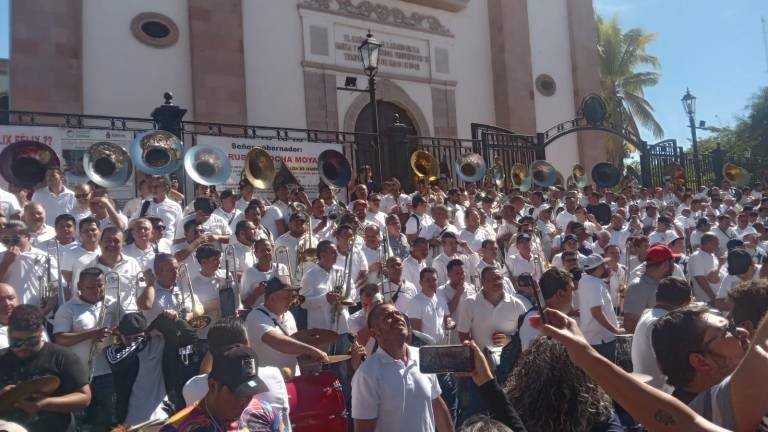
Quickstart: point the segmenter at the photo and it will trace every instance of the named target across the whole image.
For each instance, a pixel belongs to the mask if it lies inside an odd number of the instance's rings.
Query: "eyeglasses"
[[[160,231],[164,231],[166,230],[166,226],[162,225],[158,225],[153,228]]]
[[[719,329],[719,334],[712,338],[708,341],[703,344],[703,347],[706,351],[711,343],[712,344],[716,340],[723,338],[729,333],[733,336],[738,338],[739,336],[737,332],[737,327],[736,323],[732,321],[728,321],[727,325]]]
[[[89,197],[91,195],[88,193],[81,193],[79,194],[75,194],[76,199],[84,199]]]
[[[9,338],[10,340],[9,347],[15,349],[20,349],[26,346],[31,348],[36,346],[40,343],[41,337],[39,336],[33,336],[33,337],[22,339]]]

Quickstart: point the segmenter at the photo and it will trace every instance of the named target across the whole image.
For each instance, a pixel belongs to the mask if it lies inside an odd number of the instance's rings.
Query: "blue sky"
[[[697,120],[705,120],[708,126],[723,126],[735,123],[734,117],[742,113],[751,95],[763,86],[768,85],[768,71],[761,24],[761,16],[768,18],[768,2],[764,0],[699,0],[695,1],[669,0],[594,0],[596,12],[606,18],[618,14],[623,28],[638,27],[649,33],[657,33],[657,39],[649,48],[649,52],[660,59],[662,79],[658,85],[647,90],[646,97],[656,109],[657,118],[664,128],[666,138],[676,138],[679,144],[688,146],[690,142],[690,131],[680,100],[688,86],[697,99]],[[653,137],[646,132],[643,137],[646,141],[654,142]],[[707,132],[699,131],[700,136],[706,136]]]
[[[687,86],[697,98],[697,120],[706,120],[710,126],[722,126],[733,124],[735,116],[742,113],[751,95],[762,86],[768,85],[768,68],[760,19],[764,15],[768,20],[768,0],[699,0],[695,1],[669,0],[594,0],[596,12],[607,17],[618,14],[624,28],[639,27],[648,32],[658,33],[658,37],[648,50],[660,59],[662,79],[656,87],[647,90],[646,96],[656,109],[657,118],[665,129],[666,138],[675,138],[683,145],[688,146],[690,134],[680,100]],[[0,0],[0,58],[7,58],[9,54],[9,33],[8,0]],[[646,132],[643,138],[650,142],[655,140]]]

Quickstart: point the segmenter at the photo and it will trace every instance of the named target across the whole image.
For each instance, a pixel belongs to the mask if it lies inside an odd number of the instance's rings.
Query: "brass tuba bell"
[[[676,162],[672,162],[664,168],[664,173],[663,180],[666,182],[670,182],[676,185],[684,185],[687,181],[686,174],[685,170],[682,165]]]
[[[184,159],[184,169],[191,179],[198,184],[211,186],[226,183],[230,176],[232,171],[232,167],[227,154],[220,149],[212,146],[196,145],[186,152]]]
[[[476,182],[481,180],[486,175],[487,169],[486,164],[481,155],[474,153],[469,153],[463,155],[455,161],[454,168],[458,178],[465,182]],[[503,176],[503,171],[501,173]]]
[[[276,173],[274,162],[268,152],[263,149],[258,147],[254,147],[247,153],[243,171],[244,176],[254,188],[262,190],[271,189]]]
[[[530,167],[530,174],[535,185],[542,187],[550,187],[556,184],[558,177],[557,170],[551,164],[544,160],[535,160]]]
[[[593,167],[592,172],[592,179],[598,187],[605,188],[613,188],[621,181],[622,173],[616,166],[608,162],[600,162]]]
[[[513,165],[510,172],[510,179],[512,187],[518,189],[523,192],[530,190],[533,184],[533,181],[528,167],[522,164],[517,163]]]
[[[585,168],[580,164],[575,164],[572,169],[572,174],[571,176],[574,182],[577,187],[582,188],[588,184],[588,179]]]
[[[318,158],[318,171],[320,180],[331,188],[342,189],[348,185],[352,177],[352,170],[351,165],[344,155],[340,152],[335,150],[330,149],[321,152]]]
[[[98,185],[107,188],[112,188],[124,185],[130,178],[133,172],[133,164],[127,151],[117,144],[110,142],[98,142],[91,145],[86,151],[83,160],[83,168],[88,178]]]
[[[730,182],[735,185],[741,187],[748,185],[751,179],[751,174],[745,169],[741,167],[731,163],[726,163],[722,170],[723,177]]]
[[[36,141],[25,140],[15,142],[7,146],[0,154],[0,174],[8,183],[21,187],[33,188],[45,180],[46,171],[51,168],[60,168],[60,161],[54,150],[47,145]]]
[[[131,145],[130,154],[138,170],[150,175],[165,175],[174,172],[182,165],[183,144],[181,140],[173,134],[169,132],[161,130],[154,130],[142,133],[136,136]]]
[[[420,178],[427,178],[428,181],[433,181],[438,179],[439,173],[439,164],[436,158],[429,152],[422,150],[418,150],[413,152],[410,159],[411,167],[415,175]]]

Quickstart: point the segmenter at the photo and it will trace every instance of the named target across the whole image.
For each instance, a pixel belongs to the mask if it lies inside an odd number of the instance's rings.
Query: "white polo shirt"
[[[520,255],[509,255],[506,259],[506,264],[511,278],[516,279],[521,273],[528,273],[538,278],[539,271],[534,264],[534,258],[532,254],[530,260],[527,260]]]
[[[305,273],[302,280],[300,293],[305,297],[305,301],[301,307],[307,310],[307,316],[308,328],[318,328],[331,330],[341,334],[348,332],[347,320],[349,316],[347,307],[342,307],[338,318],[336,322],[332,322],[332,305],[326,300],[326,294],[333,290],[336,279],[344,270],[335,266],[328,272],[319,265],[315,265]]]
[[[477,253],[469,254],[457,253],[450,257],[442,253],[432,261],[432,267],[437,270],[438,285],[442,285],[448,282],[447,267],[448,263],[454,259],[459,259],[464,263],[465,273],[465,283],[471,283],[471,277],[474,270],[478,265],[480,258]]]
[[[434,432],[435,424],[432,401],[440,396],[440,388],[435,374],[423,374],[419,371],[418,358],[418,349],[408,346],[408,359],[406,363],[394,359],[382,349],[379,349],[366,360],[355,373],[352,379],[352,418],[363,420],[377,419],[375,431],[382,432],[402,431],[417,432]]]
[[[214,210],[213,214],[219,217],[225,221],[229,225],[240,215],[242,214],[242,210],[241,210],[236,207],[232,212],[228,213],[222,207],[218,207]]]
[[[421,321],[421,331],[435,339],[439,343],[444,340],[445,333],[444,324],[444,317],[450,313],[448,306],[444,298],[435,293],[432,297],[427,297],[423,292],[419,292],[409,303],[408,308],[405,312],[408,317],[412,319],[416,319]]]
[[[420,290],[420,271],[427,267],[426,260],[420,262],[411,255],[409,255],[402,263],[403,268],[402,273],[402,279],[408,281],[412,283]]]
[[[669,311],[661,308],[647,309],[641,314],[632,339],[631,352],[631,359],[634,372],[650,375],[653,379],[648,384],[667,393],[671,393],[673,388],[666,384],[666,380],[664,375],[659,368],[652,344],[652,330],[655,323]]]
[[[17,197],[13,194],[5,190],[0,189],[0,210],[8,217],[21,211],[22,210],[18,201]]]
[[[47,263],[48,254],[39,249],[32,247],[29,251],[20,253],[9,266],[2,281],[15,288],[19,304],[30,304],[38,306],[41,304],[42,296],[41,290],[45,289],[45,285],[48,279],[54,283],[57,279],[57,264],[55,256],[50,258],[50,274],[48,274]],[[4,258],[8,251],[0,252],[0,261]]]
[[[412,213],[407,219],[404,233],[407,235],[411,235],[414,234],[418,237],[427,238],[425,233],[427,229],[433,222],[432,218],[426,214],[420,216],[414,213]]]
[[[609,342],[615,340],[615,334],[604,327],[592,316],[591,309],[593,307],[600,306],[602,311],[609,323],[617,327],[618,323],[611,300],[610,295],[602,280],[588,274],[584,274],[579,282],[578,294],[578,301],[580,317],[579,322],[579,326],[586,339],[590,345],[596,345]]]
[[[96,328],[102,307],[102,302],[91,304],[84,301],[78,296],[74,296],[58,309],[55,315],[53,325],[53,334],[73,332],[77,333]],[[111,342],[107,339],[101,343],[99,343],[95,353],[93,366],[94,370],[93,376],[97,376],[112,373],[102,352],[103,348]],[[67,347],[71,351],[77,356],[87,373],[90,351],[94,341],[89,339]],[[115,312],[114,303],[106,305],[102,326],[107,327],[115,326],[114,320]]]
[[[719,262],[718,258],[713,254],[699,249],[690,256],[688,263],[688,272],[692,281],[693,294],[696,300],[706,302],[710,301],[709,297],[700,286],[694,277],[698,276],[702,276],[706,277],[708,273],[718,270]],[[710,283],[710,287],[716,296],[718,292],[718,283]]]
[[[463,305],[468,298],[476,295],[478,291],[472,284],[464,282],[464,290],[458,303],[455,311],[451,315],[454,321],[458,323],[462,314]],[[456,294],[457,290],[448,283],[445,283],[438,288],[437,295],[441,297],[446,304],[450,303]],[[451,343],[460,343],[458,339],[458,334],[454,333]]]
[[[495,307],[487,300],[481,291],[476,296],[470,297],[463,301],[460,317],[457,321],[457,331],[463,333],[469,333],[479,347],[491,346],[493,333],[500,332],[510,336],[517,328],[517,323],[520,316],[525,313],[527,309],[523,303],[505,292],[502,299]]]
[[[269,269],[265,272],[260,271],[255,265],[248,267],[244,272],[241,283],[240,296],[242,301],[252,293],[260,283],[265,282],[272,278],[282,275],[289,275],[286,265],[272,262]],[[257,306],[263,303],[264,298],[263,294],[257,298],[253,304],[253,306]]]
[[[113,271],[119,273],[120,283],[120,302],[124,312],[138,311],[136,300],[141,293],[138,289],[144,290],[136,286],[136,275],[143,270],[136,260],[130,257],[123,255],[121,260],[112,269],[100,263],[97,256],[89,262],[78,264],[73,271],[72,282],[72,286],[76,288],[80,273],[84,269],[91,267],[95,267],[99,268],[106,273]],[[117,298],[116,286],[107,282],[105,289],[105,295],[109,302],[113,301]]]
[[[83,264],[89,262],[95,258],[101,253],[98,245],[94,251],[89,251],[83,248],[82,245],[78,245],[76,248],[61,250],[61,270],[72,272],[78,263]]]
[[[486,240],[495,240],[495,235],[480,227],[479,227],[473,232],[463,228],[458,237],[459,240],[467,242],[473,251],[478,251],[482,247],[482,243]]]
[[[198,304],[206,311],[205,314],[211,317],[214,322],[220,318],[220,302],[219,291],[226,287],[226,274],[224,270],[219,269],[212,278],[199,274],[192,279],[192,284],[195,295],[198,300]],[[198,337],[205,339],[207,336],[208,328],[206,327],[198,330]]]
[[[287,368],[291,371],[294,376],[298,373],[298,364],[296,355],[286,354],[276,350],[263,342],[262,337],[269,332],[277,332],[285,336],[290,336],[297,331],[296,323],[292,314],[287,312],[281,316],[276,315],[262,305],[262,306],[252,309],[247,316],[245,323],[248,339],[252,347],[257,353],[260,365],[276,367],[280,369]]]
[[[145,215],[146,216],[157,216],[164,221],[166,228],[162,236],[172,241],[176,238],[176,229],[177,223],[182,217],[182,208],[178,203],[167,197],[161,202],[159,204],[152,199]],[[183,237],[183,230],[181,234]]]
[[[61,214],[70,213],[76,202],[73,190],[63,187],[62,192],[57,195],[51,192],[51,190],[46,186],[35,191],[31,197],[31,201],[39,203],[44,207],[46,214],[45,219],[45,223],[52,226],[57,216]]]
[[[270,231],[273,239],[277,239],[280,235],[277,230],[277,226],[276,221],[281,219],[287,223],[291,213],[290,208],[287,204],[278,200],[266,208],[265,212],[262,218],[261,223],[264,227]]]
[[[155,257],[157,252],[154,244],[150,243],[148,250],[142,250],[135,244],[137,243],[133,243],[124,247],[124,253],[125,255],[135,259],[139,264],[141,268],[145,270],[152,269]]]
[[[257,262],[252,247],[242,243],[235,239],[234,241],[230,241],[230,245],[233,245],[235,259],[236,263],[230,263],[231,266],[230,271],[234,272],[236,270],[241,273],[244,273],[247,269],[251,267]],[[222,266],[225,264],[222,256]]]

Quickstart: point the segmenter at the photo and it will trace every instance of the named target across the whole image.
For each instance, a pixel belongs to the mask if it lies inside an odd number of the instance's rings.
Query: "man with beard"
[[[648,251],[645,262],[646,268],[644,274],[628,286],[625,294],[624,311],[624,324],[628,332],[633,332],[642,313],[645,309],[653,308],[656,303],[656,292],[659,282],[663,279],[672,275],[674,267],[674,259],[678,257],[666,245],[658,244],[651,247]]]

